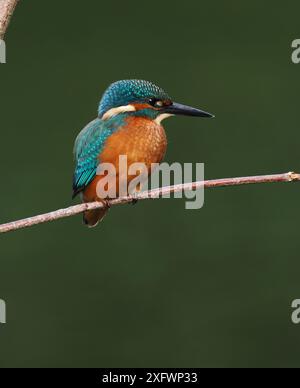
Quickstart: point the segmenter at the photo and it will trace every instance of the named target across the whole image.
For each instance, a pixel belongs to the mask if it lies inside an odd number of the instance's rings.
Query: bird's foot
[[[137,199],[135,195],[132,195],[131,200],[131,202],[129,202],[133,205],[136,205],[138,201],[138,197]]]
[[[102,200],[104,204],[104,206],[108,209],[112,208],[111,207],[110,201],[107,199],[103,199],[105,200]]]

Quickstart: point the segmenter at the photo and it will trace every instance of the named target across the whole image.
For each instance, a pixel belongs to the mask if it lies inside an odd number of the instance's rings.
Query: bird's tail
[[[91,210],[84,212],[83,217],[83,221],[85,225],[86,225],[90,228],[97,226],[97,225],[105,216],[109,209],[106,207],[107,208],[102,208]]]

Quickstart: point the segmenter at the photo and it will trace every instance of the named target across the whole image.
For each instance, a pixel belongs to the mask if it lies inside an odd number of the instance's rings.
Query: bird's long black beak
[[[188,106],[173,102],[171,105],[167,106],[164,108],[164,112],[167,113],[177,115],[193,116],[198,117],[203,117],[212,118],[215,116],[211,114],[202,110],[198,109]]]

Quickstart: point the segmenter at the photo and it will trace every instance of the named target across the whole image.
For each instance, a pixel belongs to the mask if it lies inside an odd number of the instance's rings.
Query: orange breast
[[[126,155],[130,163],[141,162],[148,164],[161,162],[165,153],[167,145],[167,141],[165,132],[162,126],[155,123],[154,121],[140,117],[130,117],[127,121],[127,125],[123,127],[108,138],[106,142],[105,147],[99,157],[100,162],[109,162],[114,163],[117,167],[117,161],[120,155]]]
[[[115,190],[118,196],[118,190],[119,180],[126,178],[120,174],[119,167],[119,156],[124,154],[127,158],[127,170],[134,163],[142,163],[146,165],[149,175],[152,163],[160,163],[165,155],[167,144],[166,134],[163,127],[148,119],[140,117],[130,117],[127,121],[127,125],[121,128],[107,139],[105,146],[102,152],[99,156],[99,163],[111,163],[115,166],[117,177],[111,177],[111,185],[116,184]],[[102,177],[97,175],[92,183],[86,188],[84,195],[84,201],[90,201],[97,199],[96,191],[97,183]],[[126,177],[128,183],[136,177],[131,175]]]

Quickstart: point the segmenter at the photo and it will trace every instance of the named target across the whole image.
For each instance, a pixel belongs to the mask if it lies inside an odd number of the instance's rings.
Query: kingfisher
[[[149,176],[152,172],[151,165],[159,163],[163,160],[167,146],[167,139],[165,131],[161,123],[165,119],[174,115],[180,115],[210,118],[214,116],[208,112],[174,102],[163,89],[148,81],[132,79],[117,81],[110,85],[103,95],[98,108],[98,117],[85,126],[76,138],[74,147],[75,167],[73,178],[73,198],[80,193],[83,202],[101,201],[105,206],[101,208],[84,212],[83,221],[89,227],[94,227],[102,220],[109,208],[109,200],[118,197],[120,181],[126,178],[127,185],[135,176],[125,176],[120,173],[119,156],[125,156],[128,169],[134,163],[143,163],[146,167]],[[114,190],[108,191],[106,196],[99,194],[97,187],[103,178]],[[101,167],[109,163],[116,168],[113,172],[99,173]]]

